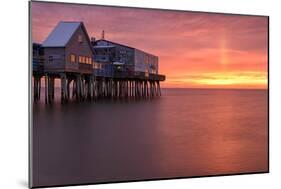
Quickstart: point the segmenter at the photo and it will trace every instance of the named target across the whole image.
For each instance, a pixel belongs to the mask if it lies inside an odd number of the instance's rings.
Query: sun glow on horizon
[[[267,88],[267,74],[263,72],[223,72],[221,73],[206,73],[198,75],[194,74],[189,74],[181,76],[167,78],[167,85],[168,87],[170,82],[174,85],[178,84],[178,86],[194,86],[210,88],[214,87],[217,88],[263,88],[261,89]]]

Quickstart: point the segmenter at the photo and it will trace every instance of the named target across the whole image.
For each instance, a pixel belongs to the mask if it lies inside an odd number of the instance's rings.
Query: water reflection
[[[92,103],[71,103],[63,105],[59,103],[47,106],[42,103],[34,105],[34,126],[33,130],[34,144],[34,185],[49,185],[102,182],[127,180],[208,175],[247,172],[262,172],[267,170],[267,91],[263,90],[183,90],[171,89],[163,91],[163,96],[154,100],[130,101],[99,101]]]

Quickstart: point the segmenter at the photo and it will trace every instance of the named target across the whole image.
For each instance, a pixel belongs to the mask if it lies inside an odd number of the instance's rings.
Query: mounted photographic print
[[[258,173],[269,173],[268,98],[269,33],[269,16],[262,16],[155,9],[34,1],[30,1],[30,70],[29,85],[30,89],[29,184],[30,188],[43,187],[167,179]]]

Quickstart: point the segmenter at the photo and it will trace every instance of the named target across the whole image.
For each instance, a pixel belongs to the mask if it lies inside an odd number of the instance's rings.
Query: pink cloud
[[[32,33],[34,42],[42,42],[59,21],[83,21],[90,36],[100,38],[102,29],[106,32],[106,39],[129,45],[157,55],[160,61],[160,72],[168,76],[172,75],[181,74],[186,75],[190,74],[199,76],[208,72],[245,71],[245,73],[250,71],[267,72],[267,51],[268,21],[267,17],[201,13],[180,11],[169,11],[145,9],[135,9],[99,6],[32,2]]]

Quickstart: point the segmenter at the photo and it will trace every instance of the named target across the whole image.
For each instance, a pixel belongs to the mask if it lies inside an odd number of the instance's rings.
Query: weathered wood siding
[[[156,56],[152,56],[149,58],[151,58],[149,62],[149,73],[156,74],[158,74],[159,65],[158,61],[159,63],[159,58]]]
[[[110,41],[105,41],[99,40],[101,41],[97,41],[97,45],[100,46],[105,46],[109,45],[110,46],[116,46],[115,61],[123,63],[127,65],[134,65],[134,49],[126,46],[119,45],[115,43],[111,43]]]
[[[34,72],[41,73],[44,71],[44,50],[40,44],[33,43],[33,47],[32,64],[32,69]]]
[[[50,72],[63,72],[65,69],[65,48],[61,47],[45,47],[44,50],[44,57],[45,61],[44,66],[44,70]]]
[[[94,50],[93,58],[95,62],[102,63],[111,63],[117,61],[116,52],[116,47],[102,47],[94,46],[93,52]]]
[[[92,71],[92,64],[85,64],[79,63],[78,57],[81,56],[83,56],[88,57],[92,59],[93,55],[91,48],[92,48],[90,42],[87,41],[87,35],[84,31],[81,26],[80,26],[71,38],[66,47],[65,59],[66,63],[65,67],[66,71],[71,72],[91,73]],[[74,54],[76,58],[74,63],[70,61],[70,55],[73,54]],[[82,42],[79,42],[79,35],[82,36]]]
[[[134,71],[141,72],[151,73],[155,74],[158,73],[158,57],[156,56],[145,52],[137,49],[135,49],[135,52]]]

